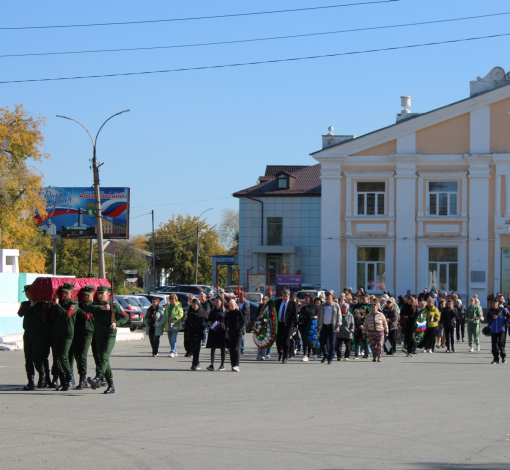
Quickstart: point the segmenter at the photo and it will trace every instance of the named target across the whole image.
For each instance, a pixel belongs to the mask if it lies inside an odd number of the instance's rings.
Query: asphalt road
[[[400,353],[394,357],[384,357],[382,364],[364,360],[324,364],[294,359],[284,366],[273,358],[266,362],[254,362],[255,348],[250,334],[247,338],[248,349],[242,360],[240,373],[207,371],[209,350],[202,349],[201,371],[190,372],[190,360],[183,357],[182,338],[179,334],[179,357],[170,360],[168,342],[164,336],[159,358],[149,357],[149,341],[117,344],[111,360],[117,393],[109,396],[98,390],[59,392],[48,389],[25,392],[20,390],[25,383],[23,352],[0,352],[0,469],[164,469],[344,469],[467,469],[508,470],[510,466],[510,364],[491,365],[489,339],[484,337],[480,353],[469,353],[467,343],[457,344],[457,354],[419,354],[411,359]],[[93,359],[89,355],[89,372],[93,373]]]

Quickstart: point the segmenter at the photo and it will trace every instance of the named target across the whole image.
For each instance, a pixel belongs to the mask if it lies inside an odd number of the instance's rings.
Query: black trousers
[[[406,329],[405,332],[405,339],[406,347],[408,354],[415,354],[416,352],[416,346],[414,343],[412,338],[413,334],[413,330],[411,329]]]
[[[284,322],[278,322],[278,330],[276,340],[278,353],[283,356],[283,359],[288,358],[289,344],[290,339],[287,334],[287,330]]]
[[[38,336],[30,337],[25,334],[23,338],[24,342],[24,346],[25,366],[27,376],[34,376],[34,365],[37,372],[42,373],[44,370],[42,354],[43,350],[43,337],[36,337]]]
[[[342,355],[342,345],[346,344],[345,345],[345,350],[344,357],[348,359],[350,356],[352,346],[352,342],[350,338],[349,339],[345,338],[340,338],[336,337],[336,343],[335,347],[337,354],[337,358],[340,359]]]
[[[363,335],[360,333],[354,335],[355,353],[355,357],[359,357],[358,346],[360,347],[360,352],[364,353],[363,354],[363,355],[367,355],[366,345],[366,341],[363,340]]]
[[[435,350],[436,338],[435,338],[438,326],[434,327],[427,327],[427,328],[423,344],[425,349],[429,349],[433,351]]]
[[[230,349],[230,358],[232,367],[239,366],[239,360],[241,352],[241,345],[243,334],[241,332],[233,334],[229,333]]]
[[[157,355],[158,353],[160,341],[160,337],[159,335],[155,335],[155,328],[153,327],[149,327],[149,336],[150,342],[152,349],[152,353],[153,355]]]
[[[335,333],[333,329],[333,324],[323,324],[320,333],[320,337],[321,351],[323,352],[324,356],[328,358],[328,360],[332,360],[334,355],[335,342],[336,338]]]
[[[201,339],[190,339],[189,342],[190,352],[192,352],[192,365],[199,365],[200,361],[199,359],[201,347]]]
[[[505,332],[495,333],[491,333],[492,351],[495,360],[499,362],[500,355],[502,360],[506,358],[505,346],[506,344],[506,330]]]
[[[454,350],[455,348],[455,341],[454,336],[455,328],[451,327],[444,327],[446,339],[446,344],[447,350]]]
[[[466,322],[464,321],[458,321],[456,327],[456,338],[458,343],[461,339],[464,340],[465,334],[465,328]]]
[[[398,329],[394,329],[389,331],[388,340],[390,341],[392,349],[392,351],[388,351],[388,353],[396,353],[396,347],[397,349],[396,343],[398,331]]]
[[[306,356],[311,357],[313,353],[312,354],[312,349],[308,344],[306,340],[306,327],[302,327],[300,328],[299,329],[299,333],[301,338],[303,355]]]

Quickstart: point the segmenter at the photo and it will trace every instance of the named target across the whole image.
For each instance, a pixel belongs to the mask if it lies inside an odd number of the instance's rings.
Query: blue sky
[[[92,178],[88,160],[92,151],[89,137],[77,124],[54,117],[58,114],[76,118],[94,133],[108,116],[130,107],[131,112],[115,118],[104,127],[98,140],[101,186],[130,186],[132,218],[154,209],[157,225],[180,213],[196,215],[209,208],[207,221],[218,224],[223,207],[238,208],[237,200],[230,197],[233,192],[255,184],[267,164],[315,164],[309,154],[321,147],[321,136],[333,124],[336,134],[362,134],[393,123],[400,108],[400,95],[412,95],[412,112],[424,112],[469,96],[469,81],[487,74],[495,65],[510,69],[509,48],[510,36],[448,45],[285,63],[163,74],[51,82],[0,85],[0,108],[23,103],[28,113],[47,117],[45,149],[53,158],[42,166],[47,186],[91,186]],[[510,11],[510,2],[502,0],[403,0],[392,3],[290,13],[207,20],[104,27],[22,30],[0,30],[3,54],[11,54],[188,44],[320,32],[444,19]],[[460,22],[241,44],[145,51],[54,56],[1,58],[1,81],[158,70],[277,59],[372,49],[510,32],[510,15]],[[3,2],[0,27],[131,21],[213,15],[350,3],[346,0],[171,1],[125,1],[52,2]],[[148,233],[151,225],[150,215],[132,219],[131,234]]]

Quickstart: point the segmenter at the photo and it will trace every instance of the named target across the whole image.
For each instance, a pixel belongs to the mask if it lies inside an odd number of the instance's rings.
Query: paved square
[[[407,358],[401,353],[394,357],[383,357],[382,364],[365,360],[334,362],[330,365],[313,362],[303,363],[299,357],[282,366],[274,357],[268,362],[254,361],[255,349],[251,335],[247,335],[247,352],[242,357],[241,372],[210,372],[204,369],[209,365],[209,350],[201,349],[201,372],[190,372],[191,361],[183,356],[181,333],[178,341],[179,357],[170,360],[168,341],[163,337],[159,357],[151,358],[149,341],[116,344],[111,360],[117,394],[108,397],[98,390],[59,392],[49,389],[24,392],[20,390],[25,383],[23,352],[0,352],[0,369],[0,469],[179,469],[466,469],[508,470],[510,464],[510,364],[491,366],[489,338],[483,337],[482,352],[469,354],[467,343],[460,343],[455,354],[439,352]],[[89,372],[93,373],[93,359],[89,354]]]

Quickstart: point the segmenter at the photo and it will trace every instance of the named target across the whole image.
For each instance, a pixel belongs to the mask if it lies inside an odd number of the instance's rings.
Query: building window
[[[357,182],[357,215],[385,215],[385,182]]]
[[[456,291],[458,287],[458,249],[454,247],[429,247],[429,289],[445,291]]]
[[[288,189],[289,185],[288,182],[288,177],[284,175],[282,175],[278,177],[278,188],[281,189]]]
[[[428,207],[429,215],[442,216],[450,216],[458,214],[458,182],[428,182]]]
[[[366,292],[381,292],[385,290],[385,247],[357,247],[357,287],[364,287]]]
[[[281,246],[283,243],[283,218],[279,217],[267,217],[267,244],[271,246]]]

